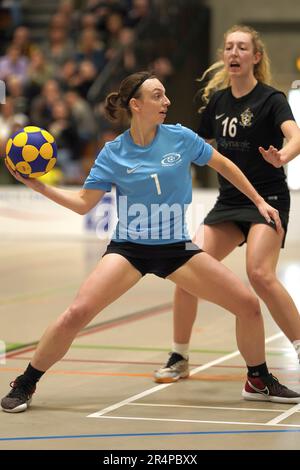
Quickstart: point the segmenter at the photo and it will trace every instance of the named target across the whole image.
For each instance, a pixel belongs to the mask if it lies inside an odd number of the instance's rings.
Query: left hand
[[[262,199],[262,203],[261,201],[257,206],[258,209],[261,215],[266,219],[268,223],[272,222],[275,224],[277,233],[279,234],[283,234],[283,229],[279,215],[279,214],[278,210],[274,208],[267,203]]]
[[[279,168],[284,164],[281,151],[271,145],[268,150],[266,150],[262,147],[258,147],[259,151],[265,160],[272,165],[277,168]]]

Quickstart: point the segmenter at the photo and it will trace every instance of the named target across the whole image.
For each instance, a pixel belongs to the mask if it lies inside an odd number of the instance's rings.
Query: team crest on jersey
[[[243,127],[250,127],[252,124],[252,120],[254,116],[250,108],[247,108],[240,116],[240,120],[239,124]]]
[[[164,166],[173,166],[181,162],[181,154],[175,153],[170,153],[165,155],[164,155],[161,161],[161,165]]]

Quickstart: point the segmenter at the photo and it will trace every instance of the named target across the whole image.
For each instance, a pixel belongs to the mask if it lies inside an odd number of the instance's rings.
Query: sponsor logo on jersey
[[[247,108],[240,116],[240,120],[239,124],[243,127],[250,127],[252,124],[252,120],[254,116],[250,108]]]
[[[134,172],[143,165],[141,164],[139,164],[134,167],[129,169],[128,167],[127,169],[127,174],[130,174]]]
[[[170,153],[165,155],[164,155],[161,161],[161,165],[164,166],[173,166],[181,162],[182,161],[181,156],[181,154],[175,153]]]
[[[223,114],[215,115],[215,119],[217,120],[224,116],[225,114],[226,113],[221,113]]]

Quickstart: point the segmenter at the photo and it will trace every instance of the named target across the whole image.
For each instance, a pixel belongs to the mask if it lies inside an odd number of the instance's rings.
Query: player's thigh
[[[246,260],[247,268],[247,272],[250,277],[254,270],[255,271],[260,270],[266,272],[275,272],[281,248],[282,239],[282,235],[280,235],[271,227],[265,224],[253,224],[250,229],[247,240]]]
[[[206,253],[201,253],[194,256],[186,263],[168,277],[169,279],[188,292],[193,295],[217,304],[234,313],[238,313],[249,308],[255,308],[257,302],[255,297],[236,275],[221,263]]]
[[[90,312],[99,311],[117,299],[135,284],[137,283],[142,276],[138,270],[132,266],[130,262],[122,256],[118,254],[112,253],[113,254],[108,254],[101,259],[98,264],[86,280],[81,287],[75,300],[76,303],[84,304]]]
[[[196,234],[195,233],[194,242],[206,252],[218,260],[222,260],[236,248],[244,239],[244,235],[235,223],[231,222],[216,223],[218,224],[208,225],[204,224],[199,227]]]

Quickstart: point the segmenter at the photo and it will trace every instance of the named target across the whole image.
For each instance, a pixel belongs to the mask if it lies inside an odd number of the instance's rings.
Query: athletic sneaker
[[[188,360],[181,355],[175,352],[169,352],[170,357],[165,366],[155,371],[154,372],[154,381],[158,383],[171,383],[176,381],[182,378],[188,378],[189,374],[189,365]]]
[[[243,390],[242,393],[243,398],[247,400],[260,401],[267,401],[281,403],[300,403],[300,394],[293,391],[289,389],[278,381],[279,380],[270,373],[268,377],[248,377]]]
[[[22,379],[23,376],[18,376],[10,385],[12,389],[1,401],[1,407],[3,411],[12,413],[16,413],[24,411],[28,408],[31,402],[33,393],[35,392],[36,386],[29,385],[23,382]]]

